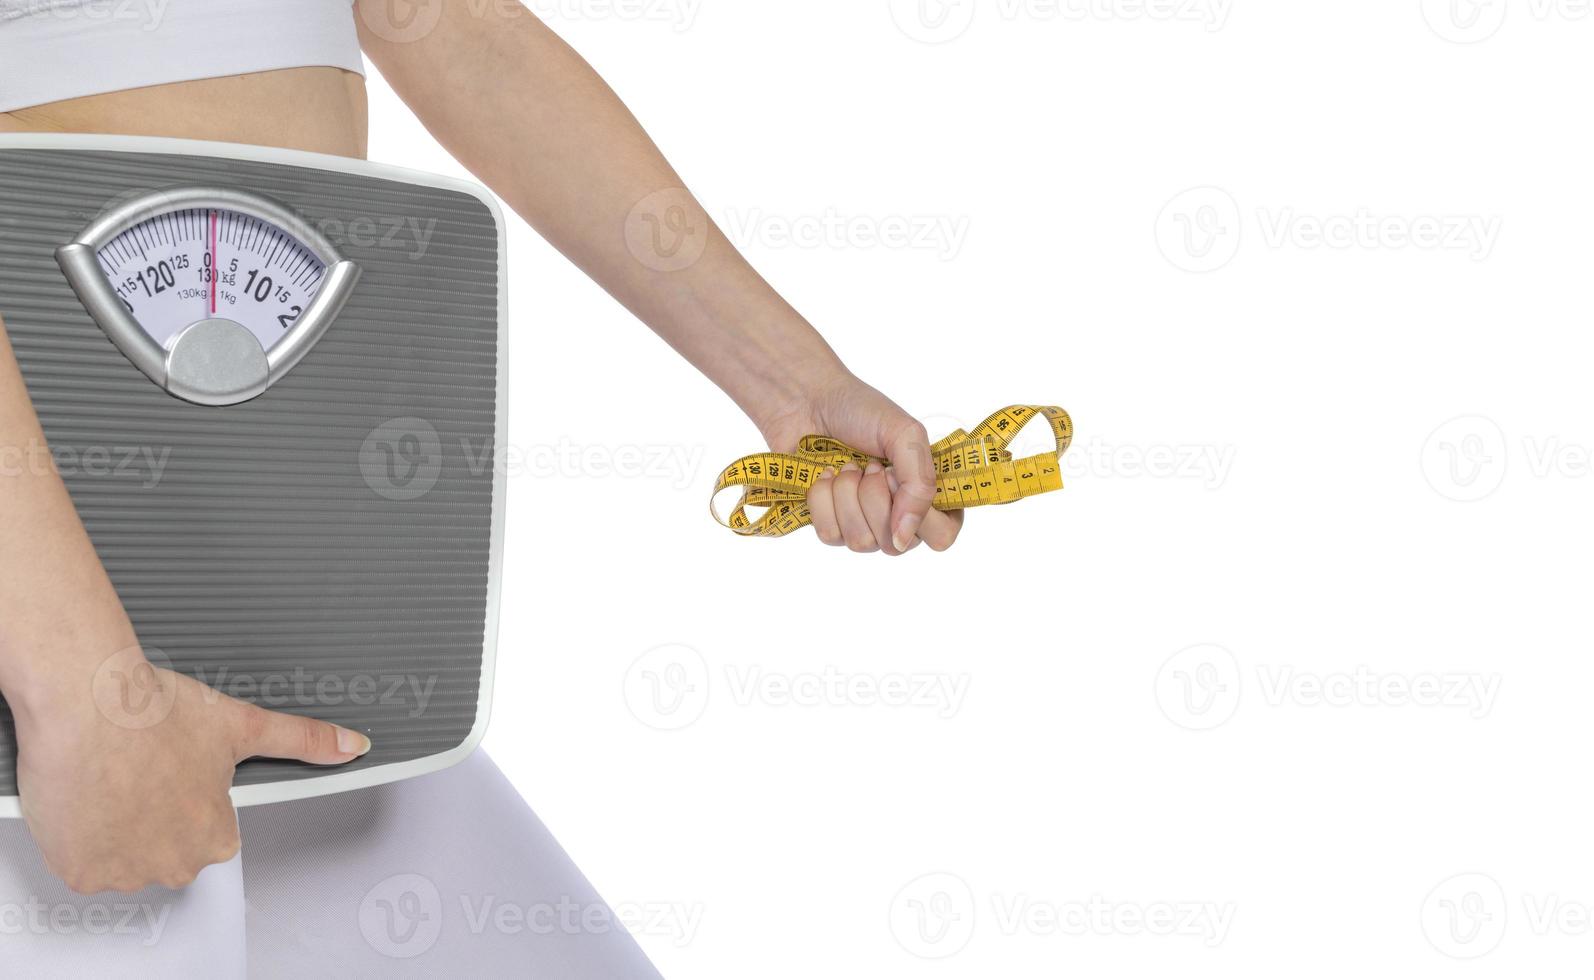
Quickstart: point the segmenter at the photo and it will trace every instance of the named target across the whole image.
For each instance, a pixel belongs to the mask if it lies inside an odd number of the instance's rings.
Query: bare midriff
[[[367,149],[368,117],[364,79],[355,73],[333,67],[302,67],[218,78],[180,82],[61,101],[0,114],[0,132],[68,132],[169,137],[251,144],[310,151],[364,159]]]

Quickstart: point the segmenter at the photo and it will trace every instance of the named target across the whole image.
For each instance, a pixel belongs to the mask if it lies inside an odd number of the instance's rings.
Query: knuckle
[[[242,738],[245,744],[254,744],[261,740],[266,733],[269,717],[267,712],[255,706],[248,706],[242,713],[242,721],[240,727]]]
[[[218,864],[225,863],[233,859],[240,852],[241,842],[235,838],[231,840],[222,842],[213,847],[207,857],[207,864]]]
[[[161,876],[160,884],[167,889],[176,890],[184,889],[194,882],[197,877],[197,872],[183,870],[169,872]]]
[[[323,734],[322,727],[305,719],[299,723],[301,744],[305,755],[315,755],[325,748],[327,741]]]

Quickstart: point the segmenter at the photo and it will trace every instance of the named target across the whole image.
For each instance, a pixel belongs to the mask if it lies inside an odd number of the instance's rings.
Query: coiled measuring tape
[[[992,414],[971,431],[957,430],[930,446],[937,478],[932,507],[943,511],[1006,503],[1063,488],[1060,460],[1072,440],[1073,428],[1069,413],[1058,407],[1010,406]],[[812,523],[806,500],[807,492],[827,467],[839,468],[850,461],[865,469],[873,461],[889,467],[889,461],[863,453],[829,436],[809,435],[800,440],[795,454],[767,452],[743,457],[721,472],[714,489],[714,496],[729,488],[743,487],[742,495],[728,517],[721,517],[711,497],[711,512],[719,523],[744,536],[781,537]],[[1016,460],[1007,448],[1021,429],[1035,418],[1047,418],[1056,441],[1056,450]],[[746,514],[749,507],[769,508],[756,518]]]

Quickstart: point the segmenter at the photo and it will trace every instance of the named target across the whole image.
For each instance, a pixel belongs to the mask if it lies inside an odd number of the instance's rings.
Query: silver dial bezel
[[[93,319],[125,356],[156,384],[179,398],[211,406],[236,404],[257,397],[297,365],[322,336],[348,300],[361,274],[358,265],[344,258],[322,233],[282,204],[259,194],[217,187],[185,187],[150,192],[107,210],[90,223],[72,242],[57,248],[56,259],[69,283]],[[282,229],[315,254],[327,266],[318,293],[285,337],[266,352],[264,376],[251,376],[218,390],[200,392],[174,381],[170,369],[170,353],[146,333],[116,294],[99,261],[99,251],[129,228],[166,213],[191,209],[232,211],[257,217]]]

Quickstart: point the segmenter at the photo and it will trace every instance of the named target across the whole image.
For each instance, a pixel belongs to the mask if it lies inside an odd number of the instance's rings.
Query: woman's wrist
[[[772,368],[769,380],[759,386],[751,405],[743,405],[748,416],[762,432],[767,432],[782,419],[797,414],[812,416],[833,392],[857,380],[839,359],[832,357],[790,361]]]
[[[74,714],[74,709],[91,701],[97,676],[110,666],[123,671],[147,662],[132,627],[119,605],[113,610],[104,610],[59,630],[22,636],[11,630],[0,636],[0,689],[20,728],[31,728],[50,719]]]

